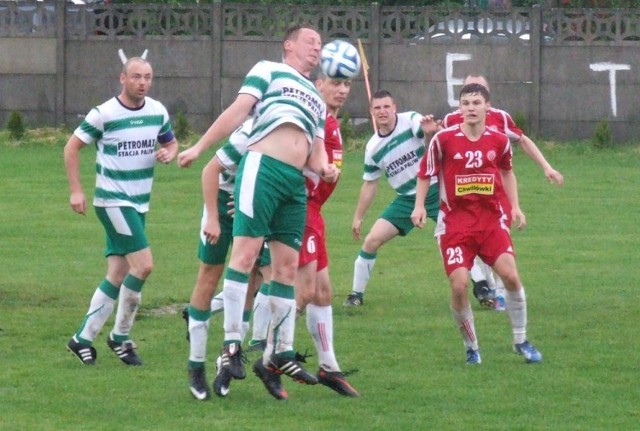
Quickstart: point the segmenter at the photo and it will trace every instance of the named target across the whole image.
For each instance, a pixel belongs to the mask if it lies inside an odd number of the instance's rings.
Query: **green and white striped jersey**
[[[168,112],[160,102],[146,96],[144,106],[135,110],[124,106],[115,97],[91,110],[73,134],[88,145],[95,142],[97,147],[95,191],[93,205],[99,207],[129,206],[134,208],[140,213],[148,212],[154,172],[156,143],[162,144],[170,142],[173,138],[173,133]]]
[[[220,163],[226,170],[220,174],[219,181],[219,189],[223,190],[233,195],[236,172],[239,164],[242,158],[247,151],[247,145],[253,124],[253,119],[248,119],[237,129],[231,134],[227,142],[220,148],[216,151],[216,155],[220,161]]]
[[[377,133],[372,136],[366,145],[365,154],[363,180],[368,181],[374,181],[380,178],[383,172],[392,188],[400,195],[410,196],[416,194],[416,182],[420,159],[426,151],[424,140],[424,134],[420,126],[422,115],[416,112],[412,111],[398,114],[396,125],[393,131],[384,137]]]
[[[249,71],[238,93],[251,95],[259,99],[254,108],[254,127],[248,143],[249,147],[263,138],[280,125],[287,123],[295,124],[303,130],[310,145],[316,135],[324,140],[324,125],[326,113],[326,106],[321,96],[315,87],[313,82],[285,63],[278,63],[266,61],[260,61]]]

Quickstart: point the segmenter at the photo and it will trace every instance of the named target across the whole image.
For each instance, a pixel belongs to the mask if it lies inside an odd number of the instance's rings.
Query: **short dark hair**
[[[468,84],[462,87],[459,96],[461,98],[466,95],[475,94],[479,94],[483,96],[486,102],[490,102],[490,95],[488,89],[482,85],[475,83],[471,83],[473,84]]]
[[[380,90],[378,90],[372,95],[371,100],[378,99],[380,99],[388,97],[392,99],[393,101],[393,97],[392,95],[389,91],[382,89]]]
[[[283,42],[296,39],[300,30],[305,29],[310,29],[317,32],[317,30],[314,26],[309,23],[303,23],[299,24],[296,24],[290,27],[286,30],[283,38]]]

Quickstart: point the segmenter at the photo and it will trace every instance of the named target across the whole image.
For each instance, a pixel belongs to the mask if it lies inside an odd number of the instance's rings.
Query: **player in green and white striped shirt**
[[[153,72],[151,65],[143,58],[133,57],[124,64],[120,77],[122,89],[119,95],[92,109],[68,141],[64,150],[65,165],[71,194],[70,205],[76,213],[86,215],[87,205],[80,179],[79,166],[79,150],[95,142],[97,150],[95,190],[93,204],[97,215],[106,230],[107,275],[94,292],[88,311],[79,328],[66,346],[83,364],[92,365],[96,360],[96,351],[92,344],[113,310],[116,300],[119,300],[114,327],[107,339],[107,345],[126,365],[142,365],[129,334],[139,305],[143,285],[152,270],[153,262],[145,231],[145,215],[149,209],[155,162],[168,163],[177,155],[178,144],[174,136],[167,110],[160,102],[146,96],[152,84]]]
[[[438,127],[432,115],[425,116],[413,111],[398,114],[395,102],[391,94],[385,90],[380,90],[373,95],[370,108],[378,130],[368,141],[365,151],[364,181],[360,194],[352,225],[352,233],[356,241],[360,239],[362,221],[375,196],[379,179],[384,175],[397,195],[375,222],[365,239],[354,265],[353,288],[343,305],[348,306],[359,306],[363,304],[363,295],[376,259],[378,249],[387,242],[399,235],[404,237],[414,227],[410,217],[415,203],[416,184],[419,161],[426,150],[425,139],[429,139]],[[429,216],[435,220],[439,205],[437,184],[431,185],[425,204]]]
[[[309,78],[311,71],[318,66],[322,44],[320,36],[316,30],[307,26],[296,26],[287,30],[283,42],[283,63],[264,61],[257,63],[247,75],[236,99],[214,122],[196,145],[180,154],[177,161],[180,166],[189,166],[204,150],[228,136],[249,114],[254,116],[253,132],[249,138],[248,151],[239,165],[234,192],[233,246],[224,279],[224,317],[225,339],[221,353],[222,365],[213,385],[215,394],[222,395],[220,388],[225,387],[232,378],[243,379],[245,374],[241,344],[242,315],[250,272],[265,238],[269,241],[273,276],[269,290],[269,299],[272,312],[271,338],[275,344],[274,348],[265,350],[265,356],[254,364],[254,371],[262,380],[270,394],[279,399],[288,397],[280,381],[280,374],[287,374],[295,380],[309,384],[317,384],[317,379],[301,367],[293,347],[296,307],[293,288],[306,215],[306,188],[302,170],[306,166],[330,183],[337,179],[338,171],[328,160],[324,147],[324,122],[326,111],[324,101]]]

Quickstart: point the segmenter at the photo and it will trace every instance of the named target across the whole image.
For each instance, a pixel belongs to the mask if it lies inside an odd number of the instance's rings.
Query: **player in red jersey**
[[[416,202],[426,197],[430,177],[437,177],[440,189],[440,210],[435,232],[451,287],[451,307],[454,320],[461,332],[466,349],[468,364],[477,364],[481,362],[473,315],[467,293],[470,269],[476,256],[480,256],[487,264],[491,265],[504,282],[506,289],[505,301],[512,327],[514,350],[525,357],[526,361],[534,363],[542,361],[542,354],[526,340],[527,309],[525,293],[518,273],[504,205],[500,194],[505,193],[509,201],[512,220],[520,230],[526,225],[526,219],[519,206],[516,177],[512,169],[512,154],[509,140],[506,135],[486,127],[485,119],[490,106],[488,89],[479,84],[470,84],[463,87],[460,93],[460,108],[463,118],[463,124],[439,131],[431,141],[427,152],[421,161],[417,187]],[[426,213],[423,207],[417,205],[412,214],[412,220],[417,227],[423,227],[426,220]]]
[[[527,156],[540,166],[549,182],[562,186],[564,182],[562,174],[553,168],[536,145],[515,123],[510,114],[504,111],[491,106],[487,112],[486,127],[504,133],[512,143],[518,143]],[[495,310],[504,311],[504,286],[500,279],[495,280],[490,267],[477,258],[471,272],[474,295],[483,306],[491,307],[495,305]],[[458,110],[445,116],[442,123],[444,128],[463,123],[462,112]],[[490,92],[490,87],[485,77],[481,75],[468,75],[465,80],[463,85],[474,83],[482,85]],[[508,205],[508,201],[505,196],[504,206]]]
[[[299,259],[299,265],[295,283],[297,307],[301,311],[305,310],[307,327],[314,341],[319,361],[318,382],[345,396],[358,397],[359,393],[348,383],[337,362],[333,346],[332,287],[329,275],[328,256],[326,245],[325,225],[321,212],[322,205],[329,199],[337,184],[324,181],[311,172],[305,172],[308,196],[306,224]],[[327,106],[327,113],[325,125],[325,147],[329,162],[341,169],[343,146],[337,114],[346,101],[353,83],[349,80],[337,80],[324,76],[320,73],[315,83]]]
[[[527,156],[535,162],[543,169],[545,176],[549,182],[562,186],[564,182],[563,176],[560,172],[553,168],[533,141],[527,136],[523,132],[515,123],[510,114],[503,110],[492,107],[487,111],[486,123],[486,127],[490,129],[497,130],[508,136],[512,143],[518,143]],[[463,121],[461,110],[458,110],[446,115],[443,120],[443,127],[447,128],[457,124],[461,124]],[[490,92],[490,87],[485,77],[481,75],[470,75],[465,78],[463,85],[474,83],[482,85]]]

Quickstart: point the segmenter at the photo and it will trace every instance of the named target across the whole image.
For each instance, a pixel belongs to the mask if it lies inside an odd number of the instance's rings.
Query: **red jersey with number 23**
[[[438,177],[440,196],[440,212],[435,232],[436,237],[444,233],[478,231],[483,230],[498,223],[505,224],[508,217],[499,197],[504,194],[500,170],[512,170],[512,153],[509,139],[502,133],[486,128],[478,140],[472,141],[463,133],[459,125],[439,131],[431,140],[427,153],[423,156],[418,174],[420,178]]]

